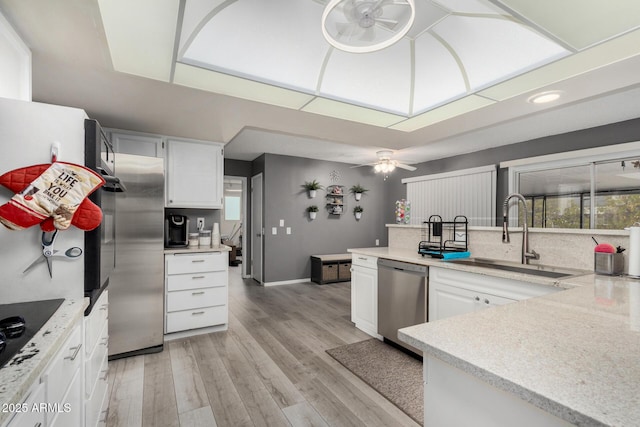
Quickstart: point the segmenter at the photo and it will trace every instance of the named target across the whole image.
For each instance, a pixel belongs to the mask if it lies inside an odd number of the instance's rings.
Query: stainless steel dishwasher
[[[398,329],[427,322],[428,272],[428,266],[419,265],[385,259],[378,259],[378,333],[388,340],[417,354],[422,355],[421,351],[399,340],[397,336]]]

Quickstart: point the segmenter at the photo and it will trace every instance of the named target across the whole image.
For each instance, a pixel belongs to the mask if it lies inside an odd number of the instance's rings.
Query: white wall
[[[31,101],[32,97],[31,90],[31,53],[29,49],[12,27],[0,11],[0,97]]]

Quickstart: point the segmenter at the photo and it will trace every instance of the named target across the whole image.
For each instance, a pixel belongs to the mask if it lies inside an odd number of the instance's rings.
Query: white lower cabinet
[[[183,254],[165,254],[165,308],[166,312],[165,327],[166,334],[195,329],[228,324],[228,252],[202,252]]]
[[[480,310],[558,291],[562,289],[548,286],[456,270],[446,268],[430,267],[429,286],[429,321],[433,321]]]
[[[351,319],[357,328],[374,337],[378,337],[378,298],[377,257],[375,257],[353,253],[352,258],[351,281]]]
[[[85,383],[84,404],[84,426],[89,427],[102,426],[106,425],[108,410],[108,401],[107,397],[108,379],[108,291],[104,291],[98,300],[89,315],[85,317],[85,353],[84,376]]]

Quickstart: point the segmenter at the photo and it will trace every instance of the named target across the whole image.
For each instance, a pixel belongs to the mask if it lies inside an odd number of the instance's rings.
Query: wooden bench
[[[311,281],[320,284],[339,282],[351,280],[351,260],[352,258],[350,253],[345,253],[343,254],[311,255]]]

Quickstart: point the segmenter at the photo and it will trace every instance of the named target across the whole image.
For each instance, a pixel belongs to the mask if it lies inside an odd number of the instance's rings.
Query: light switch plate
[[[287,227],[286,229],[286,233],[287,235],[291,235],[291,227]]]
[[[280,219],[279,224],[280,227],[284,227],[284,219]]]
[[[379,246],[379,239],[376,239],[375,242],[375,246]]]
[[[277,227],[272,227],[272,235],[277,235]]]

